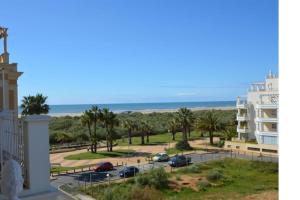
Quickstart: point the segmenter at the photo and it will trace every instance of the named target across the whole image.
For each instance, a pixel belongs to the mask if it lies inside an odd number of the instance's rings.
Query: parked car
[[[112,163],[108,162],[100,162],[102,163],[97,164],[95,168],[94,169],[95,173],[96,172],[108,171],[113,170],[113,166]]]
[[[134,166],[129,166],[131,167],[126,167],[122,170],[119,172],[119,176],[122,177],[128,177],[135,176],[138,172],[139,174],[139,170],[138,168]]]
[[[153,161],[160,162],[164,161],[168,161],[169,159],[169,158],[168,154],[164,153],[158,153],[153,157]]]
[[[178,167],[188,165],[191,163],[191,158],[183,155],[177,155],[173,157],[172,157],[168,163],[171,167]]]

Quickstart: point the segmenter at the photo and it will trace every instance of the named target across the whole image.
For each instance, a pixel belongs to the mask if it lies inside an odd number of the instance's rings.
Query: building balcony
[[[237,121],[245,121],[249,120],[249,115],[245,114],[237,114]]]
[[[274,123],[278,123],[278,118],[264,117],[258,117],[254,120],[257,122],[267,122]]]
[[[238,103],[237,101],[236,108],[243,109],[247,109],[247,104],[248,106],[247,102],[240,102]]]
[[[263,136],[278,136],[278,132],[275,130],[270,131],[262,130],[256,130],[255,133],[256,135]]]
[[[259,104],[259,102],[256,106],[257,109],[278,109],[278,104]]]
[[[237,127],[237,132],[240,133],[249,133],[249,131],[248,127]]]
[[[237,98],[236,107],[242,109],[246,109],[247,107],[247,101],[245,100],[243,100],[239,97]]]

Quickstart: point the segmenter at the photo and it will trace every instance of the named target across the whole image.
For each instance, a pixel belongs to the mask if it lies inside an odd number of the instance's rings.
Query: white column
[[[27,173],[27,177],[29,188],[30,193],[35,193],[46,192],[50,190],[50,183],[49,179],[50,175],[49,148],[49,132],[48,128],[50,117],[46,115],[33,115],[24,117],[24,142],[25,164]]]

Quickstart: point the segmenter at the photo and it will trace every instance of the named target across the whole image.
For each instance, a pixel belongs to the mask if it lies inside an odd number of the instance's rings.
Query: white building
[[[260,144],[278,145],[278,101],[279,97],[278,84],[278,77],[270,71],[266,78],[264,82],[255,83],[251,84],[246,98],[244,99],[238,97],[236,106],[238,111],[237,116],[238,126],[237,124],[238,139],[245,141],[255,139]]]

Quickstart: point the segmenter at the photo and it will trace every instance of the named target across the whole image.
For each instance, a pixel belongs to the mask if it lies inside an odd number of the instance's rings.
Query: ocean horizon
[[[49,115],[55,116],[72,115],[80,114],[86,110],[91,108],[92,105],[96,105],[101,108],[108,108],[112,111],[117,113],[128,112],[139,112],[148,111],[171,110],[178,109],[182,107],[186,107],[192,109],[198,108],[200,109],[209,108],[232,107],[234,107],[236,103],[235,101],[208,101],[204,102],[176,102],[154,103],[123,103],[101,104],[76,104],[54,105],[49,105],[50,107]],[[19,106],[19,113],[21,113],[21,109]]]

